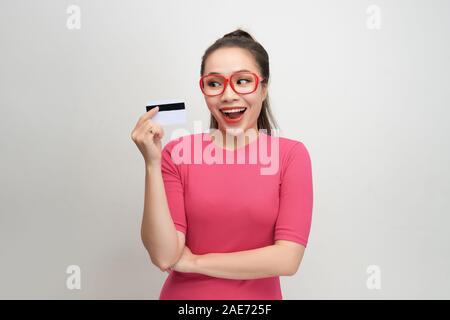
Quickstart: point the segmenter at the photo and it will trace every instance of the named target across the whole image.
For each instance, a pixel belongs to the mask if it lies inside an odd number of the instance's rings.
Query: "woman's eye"
[[[213,87],[217,87],[213,84],[216,84],[221,85],[217,82],[208,82],[208,86]]]
[[[251,82],[247,79],[240,79],[236,82],[239,84],[245,84]],[[240,81],[246,81],[244,83],[240,83]]]

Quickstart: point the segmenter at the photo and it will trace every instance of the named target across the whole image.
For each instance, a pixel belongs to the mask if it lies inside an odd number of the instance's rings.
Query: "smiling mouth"
[[[248,108],[243,108],[244,109],[239,111],[235,111],[232,110],[228,111],[220,110],[221,113],[227,118],[232,119],[236,119],[240,117],[244,114],[247,109]],[[236,110],[238,109],[242,109],[242,108],[236,108]],[[232,111],[234,112],[229,112]]]

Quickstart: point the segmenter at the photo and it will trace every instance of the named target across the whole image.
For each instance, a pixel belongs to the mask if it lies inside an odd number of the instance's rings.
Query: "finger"
[[[149,119],[148,120],[140,125],[137,126],[133,131],[131,135],[132,139],[135,140],[139,137],[145,136],[147,133],[151,133],[149,131],[152,127],[156,126],[156,123],[155,123]]]
[[[148,119],[144,122],[135,130],[137,135],[139,135],[144,134],[149,131],[150,128],[155,128],[160,126],[158,123],[154,122],[150,119]],[[154,129],[153,131],[155,131]]]
[[[146,123],[143,127],[145,131],[146,134],[152,134],[161,138],[162,138],[164,133],[162,128],[159,124],[152,122],[149,120],[147,121],[150,123]],[[151,132],[150,133],[150,128],[153,131]]]
[[[131,138],[134,140],[139,131],[140,132],[141,132],[140,128],[146,121],[149,122],[149,119],[153,117],[159,110],[159,106],[158,106],[154,108],[140,116],[136,124],[131,133]]]
[[[153,108],[149,111],[148,111],[142,115],[141,116],[138,121],[137,126],[138,128],[143,123],[153,117],[159,110],[159,106],[158,106],[154,108]]]
[[[153,130],[154,135],[160,138],[162,138],[163,134],[163,131],[161,126],[157,125],[156,125],[152,127],[152,132]]]

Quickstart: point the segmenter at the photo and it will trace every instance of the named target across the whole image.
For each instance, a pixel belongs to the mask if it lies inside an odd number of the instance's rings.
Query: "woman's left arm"
[[[291,276],[296,273],[302,260],[305,248],[303,245],[292,241],[282,240],[277,240],[274,245],[249,250],[226,253],[211,253],[200,255],[192,254],[189,248],[185,247],[183,254],[175,265],[171,269],[176,271],[185,272],[198,273],[219,278],[240,280],[255,279],[277,276]]]

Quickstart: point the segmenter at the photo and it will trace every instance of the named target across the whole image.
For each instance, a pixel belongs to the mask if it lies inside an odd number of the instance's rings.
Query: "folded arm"
[[[246,279],[254,279],[278,276],[293,276],[297,271],[304,254],[305,246],[292,241],[282,240],[277,240],[274,245],[259,248],[250,250],[226,253],[210,253],[202,255],[194,255],[191,272],[198,273],[214,277],[239,280]]]

